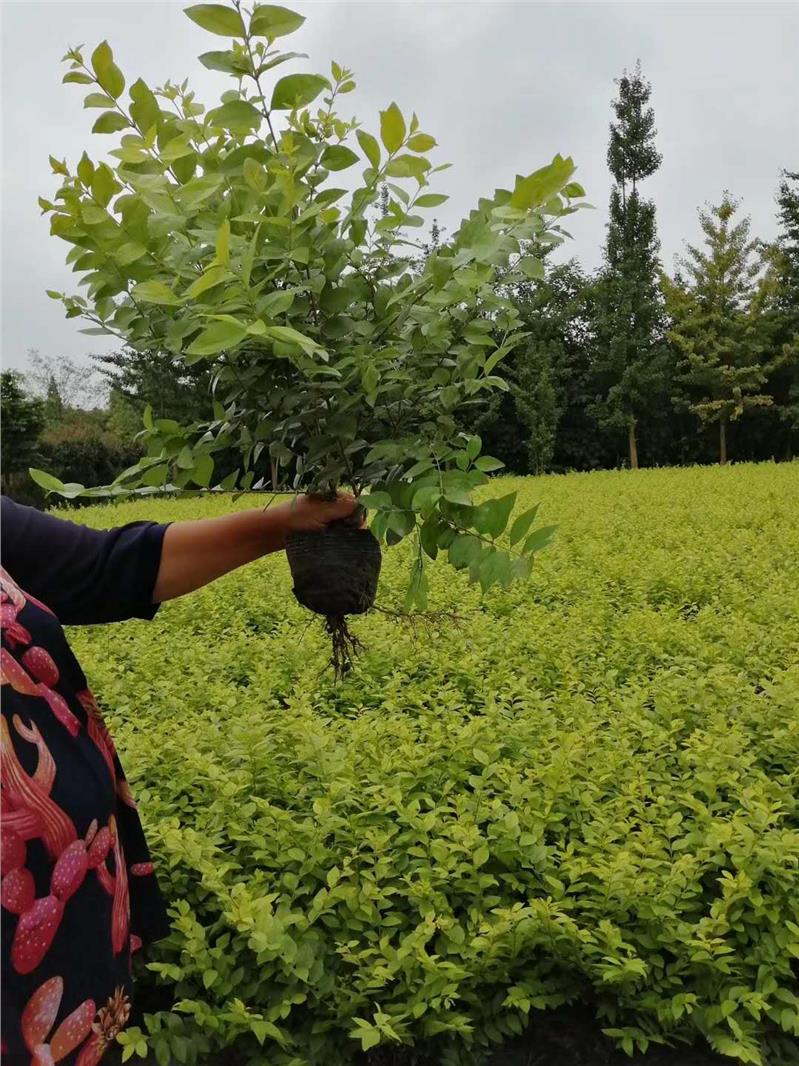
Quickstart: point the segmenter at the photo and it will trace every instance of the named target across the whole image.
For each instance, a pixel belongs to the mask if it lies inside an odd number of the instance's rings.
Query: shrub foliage
[[[173,917],[173,932],[138,973],[149,1041],[158,1063],[216,1061],[230,1048],[238,1061],[292,1066],[353,1062],[361,1048],[415,1044],[444,1064],[477,1062],[487,1047],[519,1031],[542,1010],[582,998],[594,1004],[602,1026],[628,1050],[701,1038],[735,1061],[780,1066],[795,1061],[799,1029],[799,643],[796,624],[799,540],[793,505],[799,490],[799,466],[788,464],[502,480],[491,491],[537,499],[564,531],[557,552],[543,554],[530,584],[497,591],[487,600],[441,563],[431,565],[431,602],[459,612],[461,622],[413,635],[380,614],[370,616],[369,650],[349,679],[338,687],[324,671],[324,637],[301,629],[284,560],[275,556],[162,609],[155,621],[72,636],[112,724],[138,796]],[[231,503],[218,499],[138,502],[82,512],[96,523],[220,513]],[[386,560],[385,608],[401,595],[407,544]],[[131,1053],[143,1038],[135,1030],[126,1037]]]

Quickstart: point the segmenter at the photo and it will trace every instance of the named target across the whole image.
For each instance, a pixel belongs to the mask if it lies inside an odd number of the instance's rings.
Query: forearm
[[[160,565],[153,593],[153,602],[157,603],[175,598],[200,588],[224,574],[267,554],[284,549],[287,530],[285,511],[279,507],[271,509],[242,511],[221,517],[172,523],[164,535]]]

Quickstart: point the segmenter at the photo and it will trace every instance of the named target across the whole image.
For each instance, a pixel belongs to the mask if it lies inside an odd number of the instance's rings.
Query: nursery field
[[[352,624],[366,648],[354,672],[338,685],[325,667],[328,650],[322,626],[294,603],[285,559],[273,556],[161,610],[154,621],[72,630],[70,635],[113,731],[142,813],[173,918],[173,932],[138,970],[151,1061],[308,1066],[391,1062],[480,1063],[510,1041],[529,1050],[495,1062],[538,1063],[536,1031],[551,1017],[593,1016],[621,1053],[680,1064],[713,1050],[735,1061],[783,1066],[799,1059],[799,463],[497,479],[491,492],[519,491],[519,508],[541,500],[541,521],[560,525],[528,582],[480,596],[462,573],[432,565],[430,609],[458,614],[411,628],[378,611]],[[261,497],[152,500],[82,510],[79,520],[106,527],[139,518],[180,519],[258,505]],[[405,544],[387,553],[378,604],[388,612],[401,606],[412,549]],[[660,1060],[664,1043],[686,1050]],[[132,1052],[141,1041],[135,1028],[125,1038]],[[564,1051],[558,1066],[579,1062]]]

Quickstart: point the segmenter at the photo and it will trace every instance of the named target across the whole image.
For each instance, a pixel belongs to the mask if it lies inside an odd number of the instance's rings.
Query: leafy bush
[[[462,621],[413,636],[379,613],[369,617],[369,650],[345,684],[324,675],[324,636],[301,628],[284,561],[276,556],[163,608],[152,624],[73,632],[72,638],[111,721],[140,803],[173,917],[173,932],[139,973],[149,1039],[159,1062],[219,1062],[226,1047],[239,1061],[280,1066],[352,1063],[361,1047],[414,1043],[441,1063],[468,1063],[552,1006],[581,998],[593,1003],[603,1026],[627,1049],[702,1037],[734,1061],[783,1066],[797,1061],[799,924],[799,531],[795,519],[799,465],[503,479],[491,491],[542,499],[546,518],[563,523],[559,551],[543,554],[529,586],[497,591],[484,603],[463,577],[435,563],[430,570],[433,605],[457,610]],[[220,498],[115,505],[114,520],[211,515],[232,506]],[[385,608],[402,594],[405,544],[386,560]],[[107,526],[109,510],[81,515]]]
[[[66,413],[60,420],[46,430],[40,439],[39,450],[45,465],[65,483],[87,482],[92,483],[112,479],[123,469],[138,461],[142,454],[142,445],[132,438],[123,437],[109,430],[106,425],[107,419],[105,412],[75,410]]]
[[[120,137],[107,162],[93,162],[85,151],[75,167],[50,159],[61,184],[53,200],[39,199],[54,234],[71,245],[67,258],[87,286],[87,296],[50,292],[72,316],[92,322],[87,332],[116,335],[137,351],[167,352],[211,371],[215,403],[207,421],[186,425],[145,414],[147,456],[104,489],[83,495],[194,486],[257,487],[275,476],[268,459],[291,471],[293,488],[329,493],[347,484],[376,512],[371,529],[388,546],[413,535],[418,549],[410,560],[409,607],[425,606],[427,561],[443,549],[484,588],[526,577],[545,535],[520,518],[512,554],[492,543],[511,521],[513,499],[482,510],[472,506],[472,494],[501,463],[481,453],[480,437],[462,432],[455,413],[507,384],[497,375],[501,362],[524,338],[518,308],[496,288],[500,269],[506,285],[543,274],[535,251],[564,242],[562,220],[575,212],[584,194],[571,159],[560,157],[482,198],[447,243],[424,255],[413,234],[424,224],[423,213],[448,199],[432,185],[445,166],[429,159],[437,141],[393,102],[380,113],[378,136],[338,112],[343,98],[356,88],[352,71],[332,61],[329,75],[284,72],[284,64],[303,57],[278,48],[305,20],[282,6],[258,5],[250,12],[237,3],[191,5],[185,14],[229,47],[199,56],[205,66],[232,76],[220,105],[206,110],[185,82],[152,90],[140,77],[129,86],[105,40],[86,58],[78,47],[68,50],[66,82],[86,87],[85,107],[103,109],[91,131]],[[235,448],[239,468],[220,479],[214,456]],[[38,473],[38,483],[71,499],[81,491]],[[374,217],[381,188],[387,192],[384,214]],[[340,176],[362,164],[358,179]]]

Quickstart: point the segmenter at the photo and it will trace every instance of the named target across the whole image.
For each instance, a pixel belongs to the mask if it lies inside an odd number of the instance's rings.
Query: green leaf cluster
[[[260,5],[250,14],[235,5],[201,4],[186,9],[190,20],[230,45],[201,55],[203,65],[232,77],[219,105],[206,110],[185,82],[152,88],[138,78],[124,97],[125,82],[104,42],[86,64],[79,49],[69,51],[67,80],[89,88],[86,105],[105,108],[93,131],[119,136],[108,163],[95,164],[85,152],[74,174],[64,162],[51,161],[61,184],[52,201],[41,201],[53,233],[70,244],[67,259],[83,285],[80,295],[59,295],[69,317],[81,317],[135,351],[159,351],[209,367],[218,416],[205,423],[179,427],[146,425],[143,436],[149,455],[104,490],[110,495],[214,486],[213,455],[239,451],[241,467],[222,487],[244,489],[272,483],[320,493],[348,485],[359,495],[391,498],[391,508],[377,508],[376,531],[389,546],[413,533],[419,546],[410,597],[416,607],[424,604],[424,560],[450,548],[452,537],[468,532],[470,575],[485,588],[528,574],[534,545],[522,540],[511,554],[494,543],[504,530],[498,513],[489,521],[473,495],[502,464],[480,453],[479,439],[461,432],[463,414],[505,385],[500,364],[525,337],[516,305],[496,285],[498,273],[523,279],[541,270],[524,252],[531,239],[562,241],[561,222],[584,192],[573,180],[574,164],[562,156],[480,201],[449,242],[422,260],[416,235],[427,211],[447,199],[432,186],[446,166],[433,161],[436,140],[394,102],[381,112],[375,133],[338,113],[340,99],[355,88],[353,72],[333,61],[328,75],[277,70],[302,56],[278,47],[304,20],[284,6]],[[385,212],[376,210],[381,188],[386,190]]]

